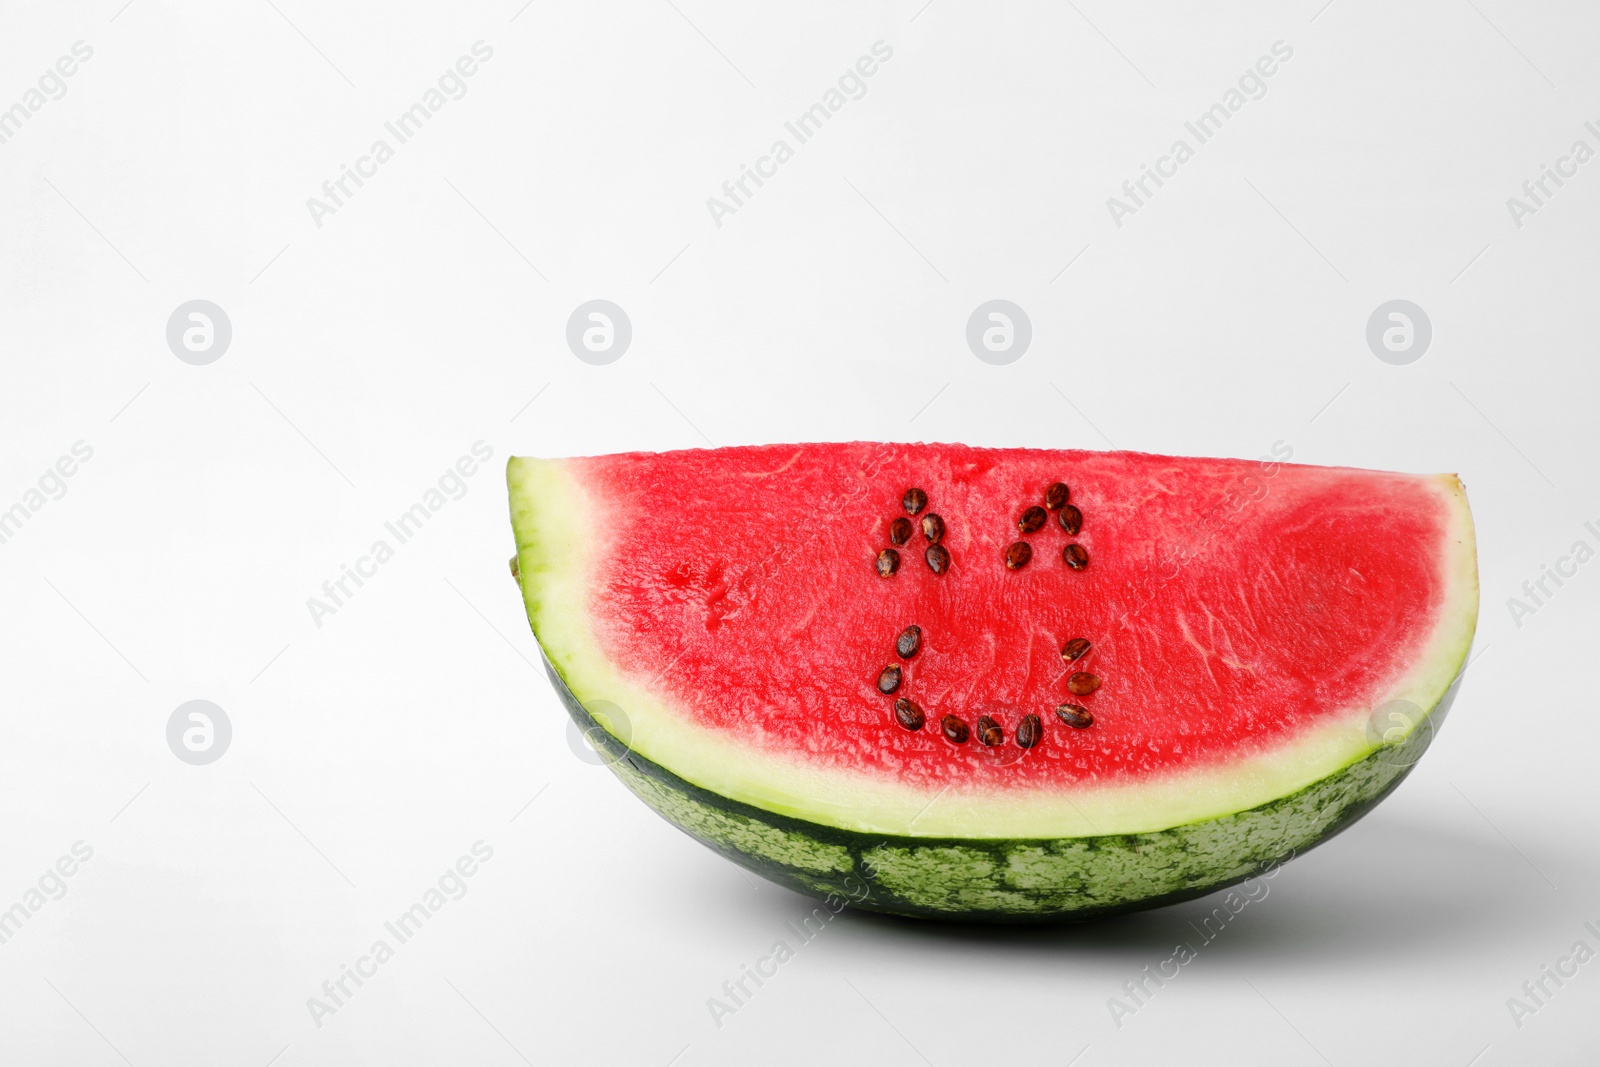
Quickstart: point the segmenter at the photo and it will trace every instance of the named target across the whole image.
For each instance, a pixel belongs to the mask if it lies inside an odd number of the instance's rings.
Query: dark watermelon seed
[[[978,735],[980,740],[984,745],[992,747],[998,746],[1004,742],[1004,734],[1002,729],[991,716],[985,715],[978,720]]]
[[[928,503],[928,495],[920,488],[909,488],[902,497],[902,506],[907,513],[914,515],[919,514]]]
[[[898,698],[895,703],[894,710],[896,721],[904,728],[911,731],[921,730],[924,725],[925,719],[923,709],[913,701],[907,698]]]
[[[1079,636],[1068,641],[1064,646],[1061,653],[1064,659],[1069,662],[1082,658],[1091,649],[1091,643],[1086,639]]]
[[[1064,531],[1070,536],[1076,536],[1082,528],[1083,518],[1081,511],[1075,506],[1069,504],[1063,506],[1058,512],[1058,521]]]
[[[1036,505],[1026,509],[1018,521],[1019,530],[1023,534],[1032,534],[1043,528],[1047,520],[1046,510]]]
[[[875,561],[875,567],[879,576],[886,578],[896,574],[900,561],[899,553],[892,549],[885,549],[878,554]]]
[[[925,551],[925,559],[930,569],[936,574],[942,574],[948,569],[950,562],[950,554],[942,545],[934,544]]]
[[[1042,724],[1038,715],[1029,714],[1021,720],[1016,731],[1015,737],[1017,745],[1024,749],[1030,749],[1038,744],[1042,737]]]
[[[1083,729],[1093,725],[1093,715],[1086,709],[1080,705],[1065,703],[1056,707],[1056,713],[1062,722],[1076,729]]]
[[[1069,496],[1069,488],[1064,482],[1055,482],[1048,487],[1045,494],[1045,508],[1050,511],[1058,511],[1067,503]]]
[[[913,531],[913,526],[910,520],[904,517],[898,517],[890,524],[890,539],[892,544],[896,546],[904,545],[911,538]]]
[[[899,666],[891,664],[883,668],[877,680],[877,688],[886,695],[894,693],[901,686],[902,672]]]
[[[1031,558],[1032,550],[1030,545],[1024,541],[1017,541],[1008,546],[1005,552],[1005,565],[1008,570],[1018,570],[1027,564]]]
[[[896,637],[896,653],[902,659],[909,659],[916,655],[921,648],[922,632],[919,626],[912,625],[907,627]]]
[[[941,721],[941,730],[946,739],[956,744],[963,744],[969,739],[970,733],[967,723],[955,715],[945,715]]]
[[[938,514],[931,513],[921,518],[921,527],[924,535],[928,541],[934,544],[940,543],[945,536],[946,528],[944,521]]]
[[[1079,696],[1086,696],[1096,691],[1102,685],[1099,677],[1091,673],[1083,672],[1075,672],[1069,677],[1067,685],[1070,692]]]
[[[1088,552],[1079,544],[1074,542],[1067,545],[1063,551],[1063,558],[1067,566],[1077,572],[1085,569],[1089,561]]]

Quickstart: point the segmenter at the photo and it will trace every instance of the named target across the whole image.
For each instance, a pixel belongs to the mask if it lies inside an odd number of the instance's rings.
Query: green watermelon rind
[[[1196,898],[1259,875],[1327,840],[1355,822],[1400,784],[1432,739],[1458,689],[1459,679],[1404,741],[1386,746],[1296,793],[1239,813],[1154,832],[1055,839],[993,839],[912,837],[853,832],[767,811],[700,788],[636,753],[595,719],[546,657],[546,670],[573,720],[602,753],[609,768],[636,795],[671,824],[727,858],[771,880],[806,895],[836,899],[851,907],[896,915],[964,922],[1011,923],[1091,920]]]

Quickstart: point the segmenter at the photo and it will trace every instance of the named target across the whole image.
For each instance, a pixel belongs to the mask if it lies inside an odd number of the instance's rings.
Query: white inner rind
[[[1434,708],[1462,667],[1475,629],[1478,591],[1474,530],[1463,487],[1453,474],[1418,478],[1419,487],[1439,493],[1451,518],[1439,557],[1445,596],[1435,627],[1408,670],[1372,705],[1339,709],[1288,742],[1218,764],[1120,785],[1081,785],[979,792],[955,786],[939,794],[851,769],[807,764],[737,742],[696,722],[692,714],[674,708],[652,687],[658,679],[624,674],[603,654],[591,625],[588,598],[596,547],[591,502],[563,461],[511,458],[507,472],[523,596],[532,628],[554,668],[600,723],[644,757],[704,789],[763,809],[846,830],[904,836],[987,838],[1061,838],[1160,831],[1256,807],[1306,788],[1363,758],[1385,741],[1396,742],[1422,723],[1385,720],[1379,735],[1371,727],[1373,708],[1403,699],[1425,712]],[[613,722],[607,704],[623,709],[627,722]]]

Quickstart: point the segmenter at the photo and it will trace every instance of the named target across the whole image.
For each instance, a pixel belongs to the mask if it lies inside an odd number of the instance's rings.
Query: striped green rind
[[[812,896],[836,896],[855,907],[892,914],[967,922],[1081,921],[1192,899],[1254,876],[1330,838],[1366,813],[1399,784],[1430,742],[1456,691],[1455,684],[1401,742],[1387,745],[1296,793],[1245,811],[1156,832],[1055,839],[925,838],[858,833],[770,812],[699,788],[633,751],[592,717],[547,659],[546,667],[569,712],[624,784],[666,820],[715,851],[773,881]]]

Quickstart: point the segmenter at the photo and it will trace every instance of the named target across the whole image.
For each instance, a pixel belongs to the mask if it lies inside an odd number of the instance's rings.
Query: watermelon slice
[[[1087,918],[1194,897],[1259,873],[1343,829],[1399,784],[1442,717],[1473,638],[1478,597],[1473,523],[1459,479],[1253,461],[918,444],[835,443],[509,461],[516,573],[531,624],[561,698],[624,783],[667,820],[724,855],[782,884],[858,907],[906,915],[1002,921]]]

